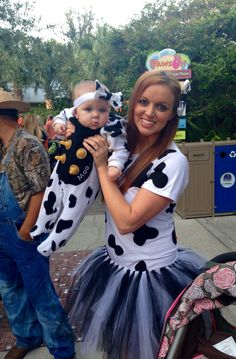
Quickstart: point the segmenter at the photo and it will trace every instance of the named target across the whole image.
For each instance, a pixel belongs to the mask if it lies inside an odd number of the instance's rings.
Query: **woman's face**
[[[134,109],[134,122],[140,134],[142,139],[148,141],[150,145],[155,142],[161,130],[166,126],[167,122],[173,118],[174,96],[168,86],[160,84],[152,85],[146,88],[138,100],[136,105]]]

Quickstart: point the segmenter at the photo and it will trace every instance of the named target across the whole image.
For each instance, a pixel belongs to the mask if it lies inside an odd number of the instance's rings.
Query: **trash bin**
[[[214,155],[215,159],[214,164],[214,212],[216,215],[221,214],[229,214],[236,213],[236,144],[232,145],[215,145]]]
[[[214,215],[213,214],[213,151],[212,142],[198,142],[194,143],[185,143],[179,144],[179,147],[189,160],[189,184],[177,203],[176,211],[184,218],[206,217]]]
[[[232,141],[228,140],[229,141],[184,143],[178,144],[179,148],[186,156],[189,162],[189,184],[178,201],[176,211],[182,218],[193,218],[208,217],[216,215],[224,215],[236,213],[236,140]]]

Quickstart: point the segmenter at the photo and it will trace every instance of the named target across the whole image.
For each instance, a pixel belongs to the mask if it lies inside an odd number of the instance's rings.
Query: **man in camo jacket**
[[[55,359],[74,359],[74,342],[72,330],[68,323],[67,317],[61,305],[50,278],[48,258],[41,256],[37,250],[38,246],[44,238],[32,239],[29,234],[37,218],[42,199],[50,174],[50,169],[48,155],[40,142],[33,136],[27,133],[24,129],[20,128],[17,122],[18,114],[28,110],[28,104],[17,100],[8,92],[0,90],[0,292],[13,334],[16,338],[16,345],[6,354],[5,359],[21,359],[31,350],[39,346],[44,342]]]

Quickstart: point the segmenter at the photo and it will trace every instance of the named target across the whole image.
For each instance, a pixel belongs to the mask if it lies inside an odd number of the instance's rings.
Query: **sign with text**
[[[177,130],[176,134],[174,138],[175,141],[185,141],[186,139],[186,131],[184,130]]]
[[[190,63],[190,59],[186,54],[180,53],[176,53],[176,51],[172,49],[165,49],[163,50],[154,52],[147,56],[146,63],[146,68],[149,70],[165,71],[169,71],[175,76],[179,79],[186,79],[191,78],[191,70],[189,69]]]

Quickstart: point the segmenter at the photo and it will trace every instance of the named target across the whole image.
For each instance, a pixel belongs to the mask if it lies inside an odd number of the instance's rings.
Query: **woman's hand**
[[[29,232],[22,230],[22,228],[21,228],[18,233],[21,238],[26,241],[29,241],[34,239],[31,237]]]
[[[108,144],[105,138],[100,135],[94,135],[96,136],[89,137],[86,139],[84,139],[83,145],[92,155],[94,159],[95,164],[97,168],[97,169],[104,166],[107,168],[108,154]]]

